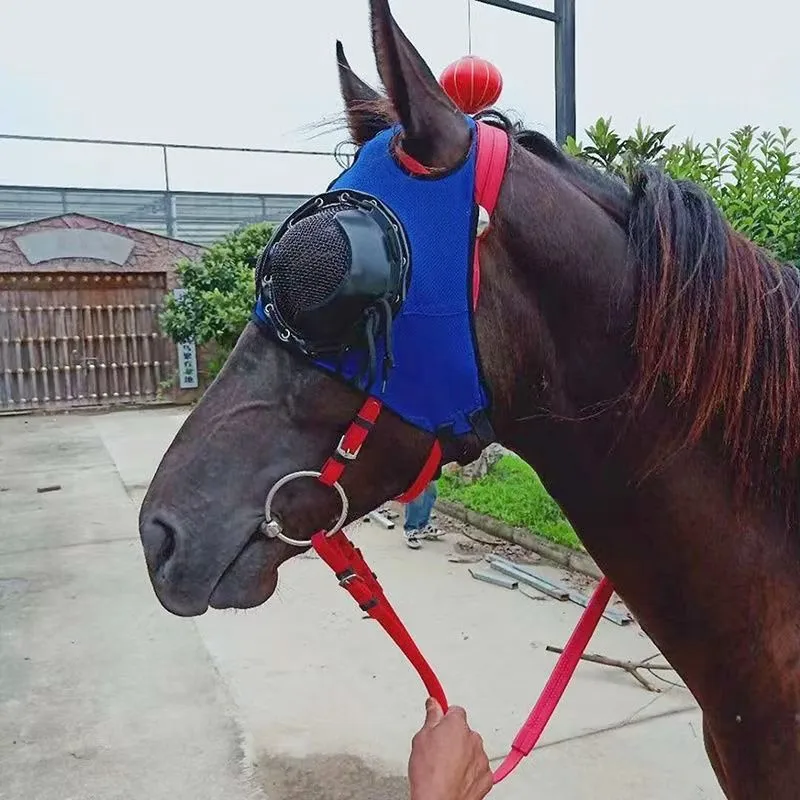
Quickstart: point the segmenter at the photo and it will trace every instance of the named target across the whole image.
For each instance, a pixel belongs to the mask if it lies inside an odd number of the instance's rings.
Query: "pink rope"
[[[598,585],[580,619],[557,663],[536,704],[512,743],[511,750],[494,774],[494,784],[498,784],[511,773],[514,769],[533,749],[556,708],[604,612],[613,592],[613,586],[605,576]]]

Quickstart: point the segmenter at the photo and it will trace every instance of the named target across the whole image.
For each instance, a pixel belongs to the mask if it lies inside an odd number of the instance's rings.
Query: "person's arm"
[[[429,698],[426,704],[426,718],[422,728],[413,738],[408,770],[410,793],[410,800],[482,800],[492,787],[492,774],[481,736],[470,729],[464,709],[459,707],[451,707],[445,715],[435,699]]]

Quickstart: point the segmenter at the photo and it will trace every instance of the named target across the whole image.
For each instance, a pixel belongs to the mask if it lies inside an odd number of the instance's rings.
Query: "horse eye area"
[[[346,276],[350,267],[352,255],[349,241],[334,217],[346,207],[339,205],[333,205],[298,221],[279,239],[270,255],[269,271],[272,282],[276,307],[287,324],[296,329],[302,330],[308,322],[305,315],[325,305],[325,301],[340,287]]]
[[[284,222],[262,253],[257,268],[256,281],[261,293],[262,322],[283,342],[305,354],[344,356],[356,346],[363,347],[367,357],[367,367],[373,378],[379,356],[376,345],[383,334],[386,339],[386,365],[393,366],[391,331],[392,322],[405,297],[410,266],[409,250],[404,230],[391,211],[370,195],[345,191],[317,196],[306,203]]]

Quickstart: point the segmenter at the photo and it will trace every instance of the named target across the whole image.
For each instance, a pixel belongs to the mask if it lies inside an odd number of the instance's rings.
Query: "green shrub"
[[[517,456],[505,455],[491,468],[485,477],[471,484],[466,484],[456,475],[444,473],[438,482],[439,493],[442,498],[457,502],[476,512],[491,516],[516,527],[524,527],[550,540],[574,549],[582,549],[578,537],[554,500],[548,494],[535,472]]]
[[[645,161],[657,164],[674,178],[691,180],[707,190],[733,228],[784,261],[800,266],[800,187],[796,181],[800,170],[800,160],[790,128],[781,127],[778,134],[748,126],[735,130],[725,140],[719,139],[712,143],[699,144],[688,138],[680,144],[667,145],[666,140],[673,128],[654,130],[639,123],[631,136],[623,138],[611,127],[611,119],[601,119],[585,131],[590,143],[585,145],[570,137],[565,146],[566,151],[600,168],[629,180],[639,162]]]
[[[193,339],[198,346],[213,344],[214,356],[209,369],[213,376],[219,369],[240,335],[250,317],[254,294],[254,268],[259,254],[272,235],[273,225],[266,223],[257,223],[231,233],[209,247],[198,260],[185,259],[178,263],[177,271],[185,296],[180,300],[169,294],[160,320],[166,333],[176,342]]]
[[[569,136],[564,148],[569,154],[578,157],[599,168],[629,181],[637,164],[642,161],[657,162],[665,150],[665,140],[675,126],[662,130],[653,130],[650,126],[643,128],[640,120],[631,135],[626,138],[621,137],[611,126],[611,119],[600,118],[585,131],[591,143],[585,146]]]

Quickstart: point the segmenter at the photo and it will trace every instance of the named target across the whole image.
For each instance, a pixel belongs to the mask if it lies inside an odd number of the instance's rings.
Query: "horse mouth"
[[[235,608],[240,609],[252,608],[261,605],[271,597],[277,587],[278,577],[278,566],[286,558],[281,558],[281,548],[276,540],[268,538],[259,530],[252,534],[234,559],[225,570],[212,590],[208,603],[210,607],[218,610]]]
[[[262,604],[270,598],[277,587],[279,566],[305,549],[265,534],[265,523],[263,519],[258,529],[252,533],[239,552],[223,572],[211,592],[208,602],[209,607],[220,610],[233,608],[240,609],[252,608]],[[315,529],[310,520],[301,519],[298,514],[293,515],[292,524],[285,525],[283,517],[278,513],[273,513],[272,517],[279,529],[294,542],[308,541],[309,548],[311,535]],[[331,516],[330,524],[335,524],[335,516]]]

